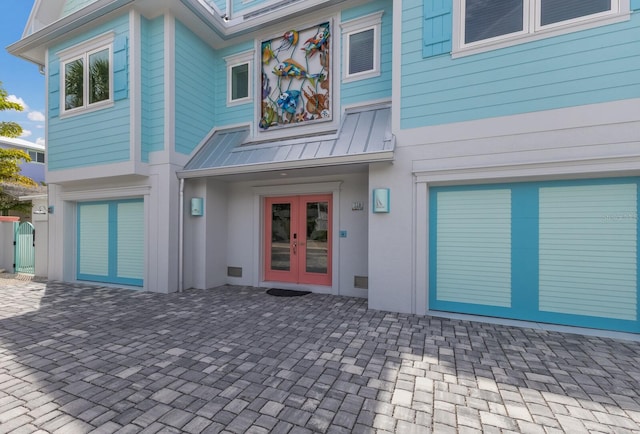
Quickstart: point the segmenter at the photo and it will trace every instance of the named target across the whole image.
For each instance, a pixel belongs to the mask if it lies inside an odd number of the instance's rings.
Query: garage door
[[[142,199],[130,200],[79,203],[77,212],[78,222],[77,275],[78,280],[82,280],[138,286],[143,286],[144,262],[144,207]]]
[[[430,193],[430,309],[624,331],[640,332],[638,285],[638,212],[639,178],[446,187],[431,188]]]

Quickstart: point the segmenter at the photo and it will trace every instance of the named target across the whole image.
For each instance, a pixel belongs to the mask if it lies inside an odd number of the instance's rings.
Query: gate
[[[35,227],[29,222],[22,222],[17,228],[15,233],[14,242],[15,249],[14,252],[14,268],[16,273],[35,274]]]

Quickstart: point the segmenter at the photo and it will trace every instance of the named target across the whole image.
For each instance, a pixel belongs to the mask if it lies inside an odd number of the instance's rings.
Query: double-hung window
[[[588,26],[601,25],[605,21],[619,18],[624,10],[629,11],[629,0],[457,0],[458,20],[460,32],[457,47],[462,50],[480,46],[507,44],[526,39],[564,33]]]
[[[57,53],[60,60],[60,69],[61,83],[60,87],[61,101],[61,114],[67,114],[77,113],[104,107],[113,104],[113,64],[112,57],[114,36],[110,33]]]
[[[380,48],[382,12],[379,12],[341,23],[343,39],[343,79],[345,82],[373,77],[380,75]]]

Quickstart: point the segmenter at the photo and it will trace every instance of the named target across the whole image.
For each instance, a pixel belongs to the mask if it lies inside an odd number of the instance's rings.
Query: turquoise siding
[[[141,18],[142,58],[141,66],[142,100],[142,113],[141,117],[142,127],[142,161],[148,162],[150,152],[164,150],[164,117],[165,113],[164,74],[164,17],[161,16],[151,21]]]
[[[175,148],[177,152],[189,155],[214,126],[214,117],[215,97],[214,84],[215,54],[213,50],[180,22],[176,21],[175,37]]]
[[[637,78],[640,74],[640,14],[634,13],[629,21],[590,29],[454,59],[448,54],[427,58],[423,58],[423,2],[416,0],[403,1],[401,120],[401,128],[411,128],[538,111],[640,97],[640,82]]]
[[[214,74],[216,78],[215,82],[216,120],[216,126],[220,127],[230,125],[249,122],[253,121],[254,113],[254,103],[250,102],[243,104],[227,107],[227,64],[224,59],[227,55],[228,56],[254,49],[253,41],[249,41],[217,52],[216,68]],[[252,83],[252,99],[255,100],[256,86],[260,87],[261,83]],[[254,80],[254,75],[250,74],[250,80]],[[259,69],[260,64],[256,65]],[[254,68],[256,67],[254,61]]]
[[[128,40],[129,24],[127,14],[108,23],[101,25],[82,35],[73,38],[53,47],[49,51],[48,76],[49,88],[47,164],[50,171],[105,164],[130,160],[130,103],[128,97]],[[113,63],[114,77],[114,106],[87,113],[70,116],[63,119],[59,118],[60,92],[60,65],[56,52],[78,44],[109,31],[114,31],[116,35],[114,43]]]
[[[596,180],[560,181],[449,187],[435,187],[430,190],[430,254],[429,299],[430,309],[640,333],[640,299],[638,250],[640,231],[639,211],[640,178],[613,178]],[[505,198],[499,198],[499,193],[507,191],[510,196],[510,206],[505,210],[510,220],[510,243],[505,246],[506,233],[497,233],[504,225]],[[495,289],[509,285],[511,304],[506,306],[503,298],[496,299]],[[497,252],[505,263],[511,263],[509,273],[499,267]]]
[[[62,13],[62,17],[69,15],[97,1],[98,0],[66,0],[63,7]]]
[[[393,2],[385,0],[378,0],[359,7],[349,9],[342,11],[341,20],[346,21],[376,12],[383,11],[381,30],[381,43],[380,62],[381,73],[379,76],[347,83],[341,85],[341,104],[346,105],[356,104],[366,101],[391,98],[392,90],[392,42]],[[334,44],[341,44],[342,39],[340,33],[340,29],[337,25],[334,31]]]

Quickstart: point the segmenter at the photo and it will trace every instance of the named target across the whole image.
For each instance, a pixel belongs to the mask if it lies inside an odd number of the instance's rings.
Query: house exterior
[[[8,50],[45,68],[47,80],[47,181],[49,185],[49,279],[67,281],[85,280],[165,292],[230,284],[310,290],[327,294],[367,297],[370,308],[420,314],[453,312],[640,333],[638,270],[640,151],[640,0],[547,1],[419,0],[283,0],[279,1],[143,0],[37,0],[22,39]]]
[[[24,151],[30,156],[31,160],[30,162],[23,162],[20,166],[22,175],[26,176],[41,184],[45,181],[45,146],[22,139],[4,137],[0,136],[0,147],[7,149],[16,149]]]

